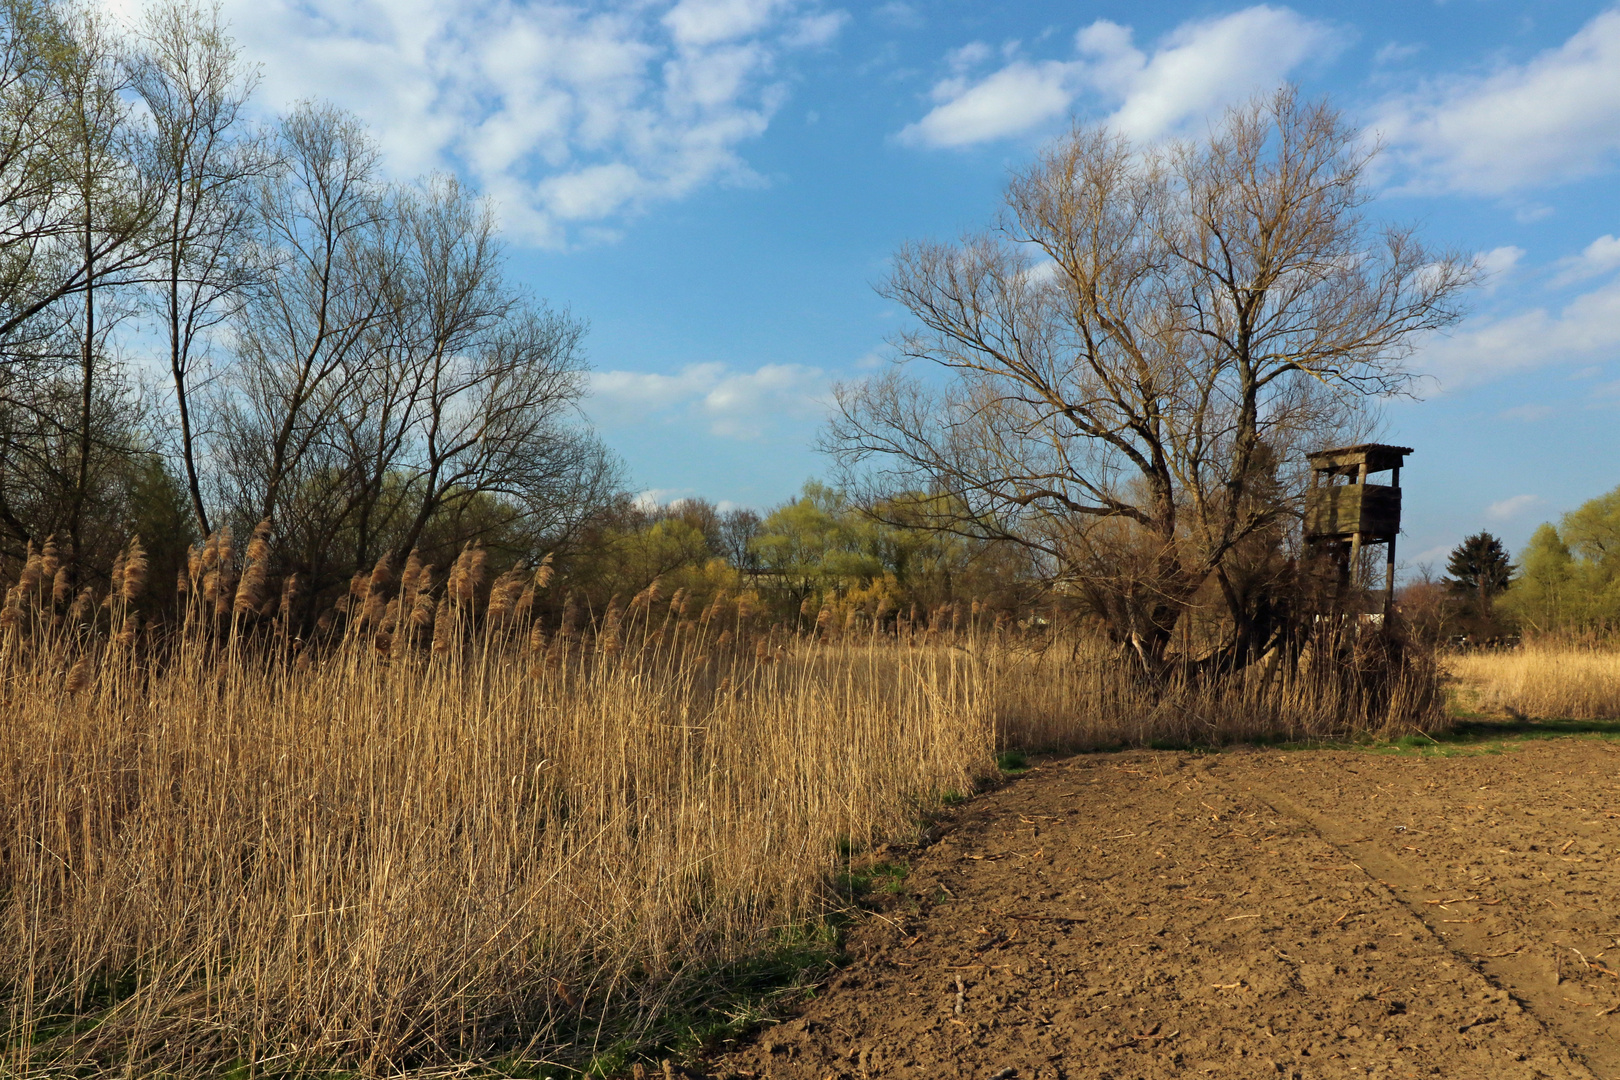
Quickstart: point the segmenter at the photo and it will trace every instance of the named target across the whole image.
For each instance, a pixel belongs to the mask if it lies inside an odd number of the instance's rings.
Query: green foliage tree
[[[761,589],[786,613],[803,606],[807,600],[870,592],[874,602],[894,611],[915,605],[928,609],[966,596],[997,607],[1008,607],[1029,576],[1016,548],[927,527],[945,509],[937,504],[946,497],[903,492],[860,506],[839,490],[814,480],[806,484],[799,498],[781,505],[764,518],[750,548],[759,563]]]
[[[1520,568],[1511,591],[1503,598],[1503,609],[1527,630],[1539,633],[1608,633],[1620,628],[1620,487],[1564,515],[1558,526],[1546,522],[1539,528],[1521,554]]]

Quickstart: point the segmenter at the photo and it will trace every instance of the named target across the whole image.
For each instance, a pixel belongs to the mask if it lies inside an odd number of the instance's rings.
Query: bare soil
[[[1507,752],[1441,756],[1249,749],[1210,754],[1147,751],[1088,755],[1046,763],[962,808],[925,848],[888,850],[878,857],[910,864],[900,890],[850,932],[849,963],[797,1014],[712,1064],[714,1072],[777,1078],[932,1076],[993,1078],[1342,1077],[1620,1078],[1620,744],[1593,737],[1514,743]]]

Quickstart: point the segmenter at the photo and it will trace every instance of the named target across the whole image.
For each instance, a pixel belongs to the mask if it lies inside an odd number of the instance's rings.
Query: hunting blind
[[[1400,472],[1405,457],[1414,451],[1410,448],[1381,444],[1362,444],[1313,452],[1307,455],[1313,473],[1305,504],[1304,531],[1307,549],[1337,566],[1332,609],[1337,612],[1347,587],[1357,587],[1362,547],[1369,544],[1387,544],[1383,613],[1387,620],[1393,600],[1396,541],[1400,528],[1401,497]],[[1390,472],[1388,484],[1369,483],[1369,475]]]

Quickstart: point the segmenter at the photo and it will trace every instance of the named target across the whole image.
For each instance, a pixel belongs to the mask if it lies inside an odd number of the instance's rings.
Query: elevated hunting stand
[[[1334,614],[1341,613],[1347,593],[1360,586],[1360,555],[1365,544],[1387,544],[1383,613],[1386,623],[1392,606],[1396,543],[1400,527],[1401,498],[1400,473],[1404,457],[1414,452],[1411,448],[1380,444],[1363,444],[1307,454],[1313,472],[1305,504],[1304,537],[1312,562],[1335,570],[1326,610]],[[1370,473],[1392,472],[1389,484],[1368,483]]]

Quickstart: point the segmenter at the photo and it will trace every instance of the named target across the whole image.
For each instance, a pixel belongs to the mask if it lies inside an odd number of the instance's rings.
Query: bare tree
[[[145,105],[151,128],[151,156],[163,204],[155,219],[156,272],[149,284],[166,341],[178,426],[176,438],[193,512],[203,535],[211,530],[198,467],[194,392],[209,333],[236,312],[254,275],[252,253],[253,181],[269,172],[271,159],[259,140],[245,132],[244,109],[257,79],[224,29],[217,3],[205,8],[194,0],[165,0],[147,8],[132,66],[134,86]]]
[[[1142,148],[1104,129],[1076,128],[1010,182],[999,227],[956,244],[914,243],[902,247],[881,293],[910,310],[920,326],[897,339],[898,365],[889,374],[837,389],[838,412],[824,440],[843,465],[876,489],[938,492],[931,527],[1020,543],[1037,555],[1051,577],[1082,593],[1149,672],[1161,673],[1173,635],[1196,595],[1214,581],[1230,609],[1230,636],[1213,660],[1240,664],[1258,648],[1243,599],[1228,573],[1239,548],[1288,521],[1304,451],[1365,420],[1368,399],[1402,391],[1408,377],[1402,364],[1417,336],[1455,321],[1458,295],[1477,274],[1471,260],[1429,251],[1408,228],[1376,227],[1364,217],[1366,168],[1374,152],[1333,109],[1284,90],[1234,110],[1206,140]],[[906,367],[919,361],[944,370],[945,382],[913,378]]]
[[[377,178],[377,152],[359,122],[331,107],[305,104],[283,120],[276,140],[280,166],[259,186],[259,246],[268,265],[235,323],[236,365],[221,387],[219,448],[223,496],[237,520],[251,522],[268,517],[290,525],[288,500],[310,495],[298,485],[318,479],[331,465],[322,452],[335,416],[349,402],[349,391],[368,363],[364,355],[376,324],[391,306],[388,285],[395,278],[387,259],[385,194]]]
[[[124,44],[97,9],[65,7],[45,0],[8,0],[0,5],[0,530],[9,554],[53,532],[76,550],[75,569],[89,570],[104,539],[127,514],[130,479],[155,462],[144,437],[142,405],[121,366],[115,328],[131,311],[130,296],[151,258],[150,226],[156,201],[142,131],[131,115]]]
[[[233,369],[216,394],[222,421],[217,446],[231,518],[240,525],[271,516],[310,582],[319,587],[389,555],[397,561],[425,541],[561,536],[576,529],[617,483],[616,463],[582,424],[577,405],[585,390],[581,323],[531,300],[504,281],[504,256],[490,210],[451,179],[437,178],[413,187],[384,184],[375,177],[373,150],[354,121],[336,112],[306,108],[283,125],[284,172],[265,185],[263,243],[269,258],[263,282],[253,286],[236,322],[238,347]]]
[[[120,46],[100,11],[86,7],[72,13],[72,48],[61,53],[53,65],[61,103],[56,134],[61,201],[72,209],[76,252],[63,260],[78,267],[68,278],[80,300],[77,334],[80,390],[77,405],[77,467],[67,525],[70,542],[79,549],[83,536],[83,508],[89,493],[98,374],[112,320],[124,313],[97,307],[105,294],[126,287],[150,260],[149,229],[157,203],[134,126],[129,123],[128,80]]]

